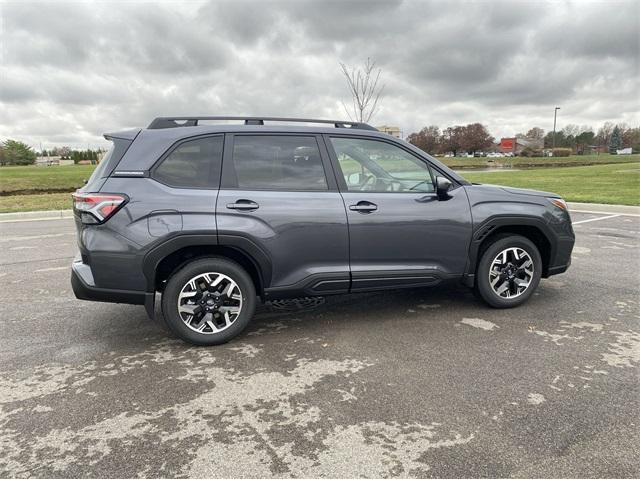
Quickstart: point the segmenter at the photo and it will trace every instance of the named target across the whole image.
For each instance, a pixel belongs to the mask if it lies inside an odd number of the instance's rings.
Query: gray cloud
[[[590,124],[596,128],[606,120],[640,124],[640,19],[638,2],[523,2],[307,1],[237,1],[175,3],[171,2],[6,2],[1,4],[0,138],[19,138],[35,146],[100,144],[102,132],[147,125],[154,116],[173,114],[253,114],[345,118],[340,101],[349,99],[337,62],[357,64],[372,56],[383,70],[385,96],[373,123],[397,124],[407,133],[428,124],[448,125],[479,121],[487,125],[495,136],[510,135],[537,125],[549,129],[554,105],[562,106],[560,123]]]

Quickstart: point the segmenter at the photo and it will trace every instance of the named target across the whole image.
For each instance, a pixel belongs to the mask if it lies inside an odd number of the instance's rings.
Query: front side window
[[[415,156],[398,147],[383,141],[353,138],[333,137],[331,141],[338,158],[340,167],[349,191],[433,193],[435,191],[434,184],[428,164]]]
[[[173,187],[196,188],[217,188],[217,179],[214,172],[219,170],[222,161],[223,141],[223,136],[214,136],[195,139],[184,142],[177,146],[161,163],[152,174],[153,178],[165,184]]]
[[[315,137],[264,135],[239,135],[234,138],[233,155],[233,173],[235,177],[231,182],[241,189],[311,190],[328,190],[327,182],[317,142]]]

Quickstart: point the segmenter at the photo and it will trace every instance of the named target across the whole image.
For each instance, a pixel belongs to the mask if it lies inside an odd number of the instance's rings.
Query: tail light
[[[112,216],[125,204],[128,199],[125,195],[115,194],[81,193],[72,193],[74,208],[80,215],[81,221],[85,224],[100,224],[105,222]]]

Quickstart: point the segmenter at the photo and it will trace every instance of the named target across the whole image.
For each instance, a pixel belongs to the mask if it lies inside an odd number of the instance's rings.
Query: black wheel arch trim
[[[487,219],[475,227],[470,244],[467,264],[463,281],[467,286],[473,286],[480,248],[484,240],[496,230],[501,227],[508,226],[528,226],[537,228],[548,242],[550,246],[549,257],[549,264],[543,266],[544,271],[552,269],[557,247],[557,236],[543,219],[532,216],[504,215],[499,215]],[[547,277],[548,273],[542,276]]]
[[[259,274],[262,285],[266,288],[270,284],[272,271],[272,262],[268,254],[254,242],[244,236],[222,234],[218,235],[209,233],[203,234],[178,234],[165,240],[151,248],[144,256],[142,262],[144,275],[147,281],[147,292],[155,292],[157,268],[161,261],[173,253],[186,247],[195,246],[222,246],[234,249],[248,258],[253,264]]]

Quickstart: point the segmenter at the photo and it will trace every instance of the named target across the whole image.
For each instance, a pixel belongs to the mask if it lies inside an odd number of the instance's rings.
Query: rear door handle
[[[366,201],[359,201],[358,203],[354,205],[350,205],[349,208],[352,211],[356,211],[364,214],[373,212],[377,210],[378,208],[376,204]]]
[[[229,209],[249,211],[255,210],[259,208],[259,204],[253,201],[244,199],[240,199],[233,203],[226,204],[226,208]]]

